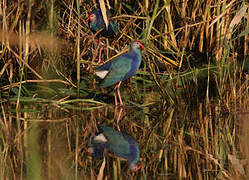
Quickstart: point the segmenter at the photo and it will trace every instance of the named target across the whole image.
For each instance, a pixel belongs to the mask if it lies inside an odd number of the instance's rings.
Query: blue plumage
[[[96,157],[103,156],[103,152],[105,148],[106,149],[110,152],[119,157],[126,159],[128,162],[128,167],[133,171],[139,170],[137,169],[141,167],[136,165],[139,159],[140,153],[139,149],[138,144],[134,139],[133,137],[124,133],[117,131],[110,127],[104,126],[99,126],[98,128],[100,132],[101,133],[92,139],[90,144],[89,145],[88,151],[92,156]]]
[[[126,53],[119,56],[112,61],[109,62],[103,65],[96,68],[95,69],[96,74],[106,71],[107,72],[106,76],[102,77],[101,76],[99,77],[104,78],[100,85],[100,87],[107,87],[117,83],[120,81],[124,81],[131,77],[135,74],[141,63],[142,57],[139,49],[143,49],[145,47],[138,41],[134,41],[130,46],[130,50]]]
[[[140,49],[144,49],[144,46],[139,41],[135,41],[131,43],[129,52],[128,52],[117,57],[113,60],[107,63],[96,68],[95,67],[95,71],[97,75],[98,76],[104,80],[100,83],[100,87],[107,87],[112,85],[117,84],[115,88],[117,90],[118,98],[119,96],[120,105],[124,105],[123,104],[119,88],[122,82],[133,76],[135,74],[141,63],[142,57],[140,51]],[[117,105],[117,97],[116,93],[114,93],[115,97],[115,105]]]
[[[106,37],[111,37],[118,34],[118,26],[116,21],[114,20],[110,20],[107,29],[106,27],[101,10],[100,8],[95,8],[90,14],[87,19],[87,21],[92,32],[95,33],[102,28],[104,29],[99,33],[103,36]],[[108,9],[107,12],[107,17],[110,18],[110,13]]]

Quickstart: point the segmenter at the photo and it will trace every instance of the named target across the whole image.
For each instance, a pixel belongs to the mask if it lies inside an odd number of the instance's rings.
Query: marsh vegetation
[[[97,123],[114,126],[119,114],[121,118],[119,128],[136,139],[140,148],[140,162],[144,166],[138,173],[131,173],[126,164],[115,157],[107,155],[102,179],[248,179],[249,137],[249,17],[248,2],[241,0],[216,0],[198,1],[176,0],[132,1],[128,0],[118,1],[110,1],[113,17],[118,22],[119,30],[117,37],[108,40],[102,37],[99,45],[94,34],[90,30],[86,21],[88,15],[98,2],[82,0],[68,1],[45,0],[37,1],[11,1],[1,1],[1,18],[0,104],[0,179],[92,179],[101,178],[101,167],[103,159],[91,159],[84,151],[90,136],[94,135]],[[125,105],[123,109],[114,106],[113,87],[102,89],[98,87],[99,80],[93,72],[93,68],[98,65],[98,51],[102,48],[102,59],[106,62],[124,51],[133,40],[140,40],[146,48],[142,52],[142,64],[136,75],[120,88]]]

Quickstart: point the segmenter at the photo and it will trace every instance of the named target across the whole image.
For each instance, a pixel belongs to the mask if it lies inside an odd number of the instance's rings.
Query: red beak
[[[85,150],[85,151],[89,156],[91,153],[87,147]]]
[[[89,21],[91,16],[93,16],[93,14],[90,14],[87,19],[88,20],[86,20],[88,24]]]
[[[139,41],[135,41],[139,44],[141,50],[145,49],[144,48],[144,45]]]
[[[139,164],[139,166],[138,164],[136,168],[133,172],[135,173],[139,171],[142,167],[142,164]],[[143,45],[142,44],[142,46],[143,46]]]

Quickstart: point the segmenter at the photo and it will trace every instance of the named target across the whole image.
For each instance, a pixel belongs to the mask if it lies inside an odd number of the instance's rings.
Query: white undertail
[[[109,71],[105,70],[101,70],[103,71],[95,71],[96,75],[102,79],[104,79],[106,75],[107,75]]]
[[[107,142],[107,140],[104,135],[104,133],[103,135],[102,133],[94,137],[94,141],[103,142]]]

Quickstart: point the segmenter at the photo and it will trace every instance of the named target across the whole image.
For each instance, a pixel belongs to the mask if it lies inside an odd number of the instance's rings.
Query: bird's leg
[[[117,95],[116,88],[114,92],[115,103],[115,107],[117,107],[118,104],[117,99]]]
[[[119,99],[121,107],[122,105],[123,107],[123,104],[120,92],[119,88],[122,82],[123,81],[119,81],[119,82],[115,87],[115,91],[116,89]],[[116,99],[115,101],[115,105],[118,105],[116,103]]]
[[[115,120],[117,116],[118,106],[115,105],[114,114],[114,126],[118,127],[117,126],[117,125],[115,121]],[[115,95],[115,97],[116,97],[116,96]],[[116,98],[115,99],[116,101]],[[116,103],[116,102],[115,101],[115,103]]]
[[[115,106],[114,113],[114,119],[116,119],[117,114],[118,106]]]
[[[116,124],[118,131],[120,131],[119,123],[120,121],[123,110],[123,107],[121,107],[119,112]]]
[[[118,89],[118,95],[120,103],[120,106],[123,106],[123,104],[120,92],[119,87]]]
[[[101,52],[103,48],[101,46],[99,49],[99,55],[98,62],[96,63],[100,64],[102,62],[101,57]]]
[[[102,62],[101,57],[102,52],[103,48],[102,46],[101,48],[101,40],[99,37],[98,41],[97,52],[99,48],[99,53],[98,64],[100,64]]]
[[[100,124],[101,115],[102,111],[102,106],[101,108],[97,108],[97,113],[98,111],[97,115],[98,113],[98,122],[96,123]]]

